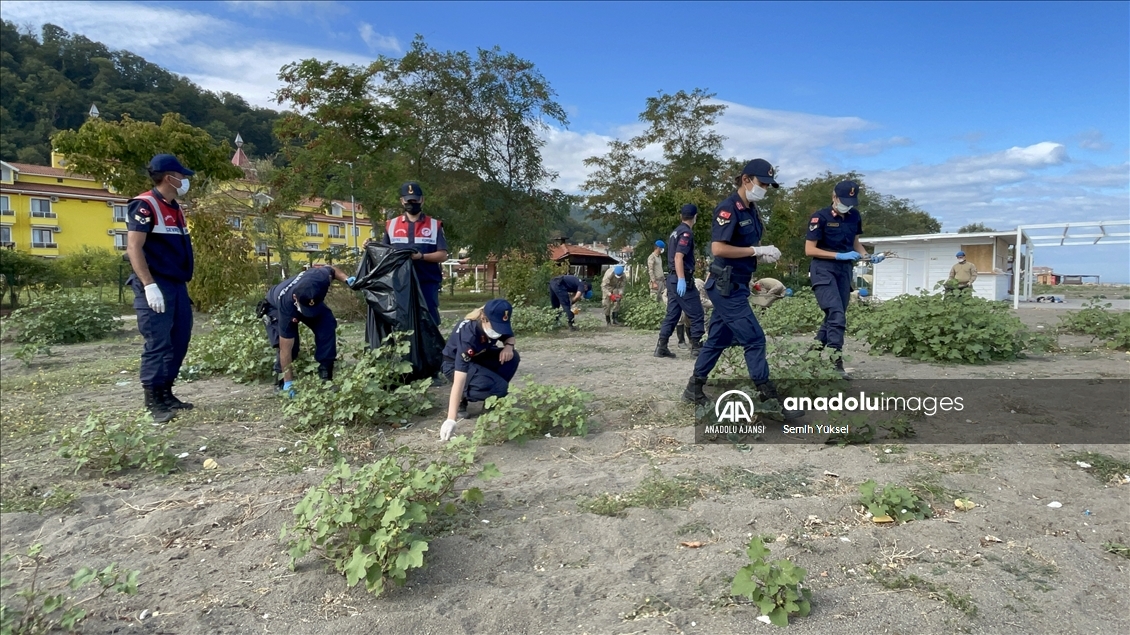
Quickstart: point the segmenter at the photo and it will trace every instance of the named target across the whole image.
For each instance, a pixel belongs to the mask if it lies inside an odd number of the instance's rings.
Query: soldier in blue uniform
[[[260,313],[264,315],[267,335],[272,346],[278,349],[274,371],[282,374],[281,389],[289,396],[294,397],[292,362],[296,359],[299,349],[298,323],[306,324],[313,332],[315,337],[315,359],[319,364],[319,378],[331,382],[337,355],[336,319],[333,313],[324,303],[330,285],[335,279],[351,285],[355,280],[334,266],[312,267],[271,287],[264,302],[260,304]]]
[[[571,305],[582,298],[589,299],[592,295],[592,284],[571,275],[564,275],[552,278],[549,285],[552,308],[562,310],[566,316],[570,330],[576,330]],[[560,321],[560,312],[556,319]]]
[[[669,239],[673,247],[668,251],[667,300],[667,313],[662,323],[654,356],[659,357],[676,358],[675,354],[668,349],[668,342],[679,321],[681,314],[685,313],[690,321],[690,352],[692,356],[698,356],[702,348],[701,339],[704,332],[704,312],[699,294],[694,281],[695,258],[694,241],[692,230],[697,218],[698,208],[691,203],[681,207],[680,214],[682,222],[671,234]]]
[[[858,203],[859,185],[847,179],[834,187],[831,206],[816,211],[810,218],[806,237],[805,252],[812,259],[810,265],[810,278],[814,293],[825,318],[815,337],[817,348],[827,347],[833,349],[832,359],[836,369],[844,379],[852,379],[843,367],[842,352],[846,322],[846,310],[850,301],[852,271],[856,260],[865,259],[875,263],[881,262],[885,256],[879,255],[869,258],[860,240],[862,222],[860,214],[855,207]]]
[[[747,164],[735,181],[737,191],[717,206],[714,212],[712,227],[711,250],[714,258],[705,287],[713,306],[713,312],[707,336],[683,396],[685,400],[701,404],[710,402],[702,389],[723,351],[736,342],[744,348],[744,355],[749,373],[763,400],[779,399],[776,389],[769,377],[765,336],[748,301],[751,280],[759,259],[767,264],[776,262],[782,254],[775,246],[759,246],[765,228],[755,204],[766,196],[768,186],[778,187],[773,166],[763,159],[755,159]],[[803,416],[803,411],[783,410],[784,418],[793,419]]]
[[[154,187],[130,200],[127,209],[127,254],[134,273],[126,280],[135,293],[134,307],[137,313],[139,330],[145,341],[140,367],[140,382],[144,390],[146,407],[157,422],[163,423],[173,418],[176,410],[191,409],[194,405],[179,400],[172,394],[172,386],[179,372],[190,342],[193,317],[186,285],[193,277],[194,259],[192,246],[184,215],[177,200],[187,193],[194,171],[183,166],[174,155],[160,154],[153,157],[147,169]]]
[[[382,243],[396,248],[412,250],[416,273],[430,313],[436,325],[440,325],[439,299],[442,276],[441,264],[448,258],[447,245],[441,221],[422,213],[424,193],[418,182],[408,182],[400,187],[400,199],[404,213],[387,221]]]
[[[440,440],[450,440],[458,421],[466,417],[469,401],[482,402],[491,396],[503,397],[507,395],[510,382],[516,373],[520,359],[515,347],[516,341],[512,327],[513,306],[505,300],[495,299],[467,315],[453,330],[443,351],[443,361],[441,371],[452,385],[446,419],[441,428]]]

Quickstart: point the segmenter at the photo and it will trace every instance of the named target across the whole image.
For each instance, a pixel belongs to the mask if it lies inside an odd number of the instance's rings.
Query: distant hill
[[[15,22],[3,21],[0,36],[3,45],[0,58],[0,159],[48,165],[50,154],[50,137],[58,130],[79,128],[86,119],[91,105],[96,104],[102,118],[118,119],[124,112],[137,120],[158,122],[166,112],[176,112],[193,125],[205,129],[217,139],[231,140],[239,132],[246,144],[244,149],[247,154],[263,156],[276,152],[278,144],[271,131],[280,114],[270,109],[250,106],[242,97],[231,93],[212,93],[128,51],[116,51],[80,35],[73,35],[52,24],[43,25],[40,37],[20,32]]]

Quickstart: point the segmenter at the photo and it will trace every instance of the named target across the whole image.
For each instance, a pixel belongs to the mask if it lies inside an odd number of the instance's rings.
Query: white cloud
[[[400,43],[396,37],[388,35],[383,35],[375,31],[371,24],[364,22],[360,22],[358,28],[361,39],[366,43],[370,51],[386,51],[399,54],[402,50]]]
[[[267,17],[278,17],[282,15],[295,16],[309,15],[314,12],[324,12],[329,11],[335,13],[341,12],[341,8],[338,3],[325,0],[228,0],[223,4],[229,9],[262,18]]]
[[[1101,131],[1092,129],[1084,132],[1078,136],[1078,146],[1084,149],[1096,151],[1105,151],[1111,148],[1111,143],[1105,140],[1103,133]]]

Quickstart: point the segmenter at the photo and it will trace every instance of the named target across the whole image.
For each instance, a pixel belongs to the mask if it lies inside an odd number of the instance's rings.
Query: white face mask
[[[190,185],[190,180],[186,177],[181,178],[181,184],[176,189],[176,193],[178,197],[182,197],[188,192]]]
[[[747,200],[756,202],[764,199],[767,193],[767,189],[762,187],[756,183],[751,183],[750,187],[747,190]]]
[[[851,207],[840,202],[837,200],[834,204],[834,208],[840,215],[846,214],[850,211]]]
[[[502,337],[500,333],[488,327],[484,327],[484,331],[488,338],[496,340]]]

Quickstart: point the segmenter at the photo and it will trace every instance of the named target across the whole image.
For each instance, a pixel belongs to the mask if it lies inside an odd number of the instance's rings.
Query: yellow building
[[[84,246],[125,250],[127,197],[112,192],[92,177],[70,174],[64,169],[59,153],[52,153],[52,167],[0,161],[0,246],[40,256],[52,258],[80,251]],[[372,235],[370,222],[359,205],[354,220],[354,205],[347,201],[325,202],[319,198],[301,202],[293,211],[279,215],[293,223],[293,232],[301,244],[302,251],[312,254],[336,247],[360,247]],[[247,178],[222,184],[220,188],[242,195],[237,197],[247,201],[246,212],[234,212],[228,221],[239,230],[251,230],[256,222],[254,199],[270,200],[256,179],[245,154],[239,148],[231,162],[245,169]],[[266,242],[255,245],[256,254],[267,256]],[[191,209],[186,217],[191,228]],[[194,235],[195,241],[206,238]]]

